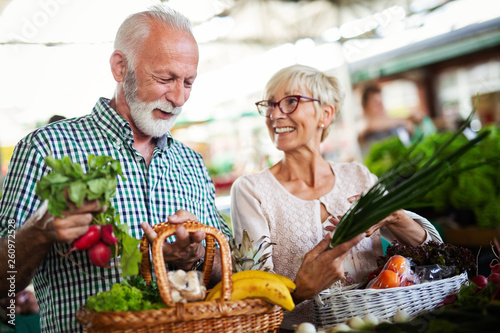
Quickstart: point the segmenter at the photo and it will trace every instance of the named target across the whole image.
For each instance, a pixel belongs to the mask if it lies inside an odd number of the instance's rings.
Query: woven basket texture
[[[119,312],[101,312],[91,311],[82,306],[77,313],[77,320],[83,327],[85,332],[170,332],[174,333],[213,332],[278,332],[283,318],[283,310],[279,307],[260,299],[248,299],[231,301],[232,289],[232,270],[229,244],[222,233],[216,229],[193,221],[182,224],[190,234],[200,229],[206,233],[206,250],[203,280],[206,285],[210,279],[215,255],[215,240],[220,244],[222,272],[222,298],[217,300],[185,303],[173,303],[162,249],[166,238],[173,235],[177,226],[164,222],[153,226],[157,236],[152,245],[152,252],[153,264],[161,297],[169,308],[154,310]],[[148,239],[143,236],[140,247],[142,258],[140,272],[146,282],[150,282],[152,278]]]
[[[398,310],[405,310],[411,319],[422,313],[433,310],[447,295],[455,293],[459,291],[461,286],[468,280],[467,272],[459,275],[446,279],[409,286],[384,289],[374,289],[330,290],[322,292],[313,304],[315,324],[319,327],[327,329],[340,323],[344,323],[348,319],[356,316],[362,317],[369,313],[380,319],[391,321]]]

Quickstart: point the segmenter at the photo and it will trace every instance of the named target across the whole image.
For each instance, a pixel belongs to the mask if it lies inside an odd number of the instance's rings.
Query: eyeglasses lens
[[[276,106],[278,106],[282,112],[288,114],[294,112],[297,108],[298,104],[300,100],[300,97],[294,96],[288,96],[277,102],[267,101],[263,101],[257,104],[257,107],[261,115],[268,117],[270,116]]]
[[[281,102],[280,104],[282,109],[284,113],[290,113],[294,112],[297,107],[299,99],[300,98],[294,97],[285,97]]]

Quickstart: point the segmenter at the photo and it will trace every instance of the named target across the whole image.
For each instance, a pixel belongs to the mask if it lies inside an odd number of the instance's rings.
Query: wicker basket
[[[398,310],[405,310],[411,319],[420,314],[434,309],[438,303],[442,301],[447,295],[455,293],[459,291],[461,286],[467,281],[467,273],[441,280],[404,287],[400,287],[385,289],[375,289],[329,290],[321,293],[313,304],[315,325],[326,329],[334,326],[356,316],[361,317],[369,313],[374,314],[377,318],[387,320],[392,322],[394,316]]]
[[[278,332],[283,318],[283,310],[279,307],[260,299],[247,299],[235,301],[230,301],[232,293],[232,271],[229,245],[221,232],[214,228],[195,222],[187,222],[183,224],[190,233],[200,230],[206,232],[206,251],[203,277],[205,286],[210,279],[215,255],[215,239],[220,245],[222,268],[222,299],[189,303],[173,303],[162,249],[163,244],[167,238],[175,232],[176,226],[163,222],[152,227],[159,234],[152,245],[153,266],[157,277],[157,281],[162,299],[170,308],[155,310],[120,312],[95,312],[82,307],[77,311],[77,319],[86,332],[183,332],[187,333],[200,332]],[[151,281],[151,269],[149,251],[149,243],[146,237],[143,237],[140,248],[142,253],[141,274],[146,282]]]

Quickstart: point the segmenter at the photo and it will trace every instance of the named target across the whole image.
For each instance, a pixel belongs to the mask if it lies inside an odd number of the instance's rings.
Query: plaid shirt
[[[232,234],[216,208],[214,187],[200,155],[172,138],[170,133],[160,139],[154,150],[149,169],[144,159],[133,147],[133,133],[127,121],[108,106],[109,100],[101,98],[96,104],[91,114],[83,117],[60,121],[36,130],[18,143],[14,152],[4,184],[4,195],[0,202],[0,236],[6,236],[9,219],[14,219],[19,226],[36,211],[41,203],[35,192],[36,183],[50,171],[43,161],[48,154],[58,158],[68,156],[87,170],[87,155],[109,155],[121,163],[125,181],[118,177],[116,196],[111,200],[120,215],[121,223],[128,223],[132,236],[142,238],[141,222],[148,221],[151,225],[164,221],[177,210],[184,209],[195,214],[200,222],[218,228],[229,238]],[[41,324],[43,332],[77,332],[83,330],[75,318],[77,309],[86,302],[87,298],[111,287],[113,283],[119,282],[119,272],[117,268],[105,269],[94,266],[89,262],[86,252],[75,251],[66,259],[56,252],[67,252],[68,244],[56,243],[38,268],[33,282],[40,308]],[[114,264],[113,258],[110,265]]]

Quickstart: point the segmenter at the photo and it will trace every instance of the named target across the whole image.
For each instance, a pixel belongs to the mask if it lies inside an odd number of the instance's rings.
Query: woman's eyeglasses
[[[269,117],[276,106],[278,106],[281,111],[286,114],[290,114],[294,112],[297,108],[301,99],[307,99],[307,100],[320,102],[320,100],[313,98],[300,95],[289,95],[291,96],[286,96],[279,101],[275,102],[269,100],[265,100],[261,101],[255,103],[259,112],[262,116]]]

